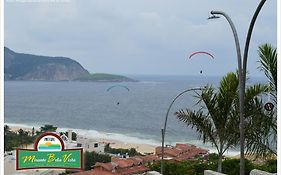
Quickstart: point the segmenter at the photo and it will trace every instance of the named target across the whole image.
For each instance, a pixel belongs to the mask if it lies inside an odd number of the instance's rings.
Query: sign
[[[41,168],[56,169],[76,169],[83,170],[83,148],[71,149],[64,149],[64,143],[60,137],[54,133],[48,132],[39,136],[36,140],[34,145],[34,149],[24,149],[16,148],[16,170],[29,169],[37,169]]]
[[[264,108],[268,111],[269,111],[273,110],[274,106],[271,102],[267,102],[264,106]]]

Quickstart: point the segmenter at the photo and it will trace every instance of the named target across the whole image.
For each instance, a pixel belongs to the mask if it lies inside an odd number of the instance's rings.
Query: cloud
[[[10,3],[5,0],[5,45],[16,51],[55,56],[68,56],[78,61],[91,72],[95,72],[151,74],[196,74],[201,65],[207,64],[206,71],[213,75],[220,75],[236,69],[237,63],[234,41],[229,25],[225,19],[207,20],[210,10],[222,10],[229,14],[235,25],[240,38],[241,50],[243,49],[248,26],[258,2],[253,1],[231,0],[226,2],[201,0],[197,1],[177,0],[173,1],[163,0],[122,0],[118,1],[112,0],[70,0],[65,3]],[[257,59],[256,51],[258,45],[267,42],[276,45],[277,40],[276,17],[277,19],[276,2],[268,1],[264,6],[256,23],[253,34],[250,49],[249,70],[255,74],[260,74],[256,69]],[[215,64],[205,62],[204,58],[198,59],[192,64],[186,60],[187,54],[197,50],[206,50],[211,52],[216,56]]]

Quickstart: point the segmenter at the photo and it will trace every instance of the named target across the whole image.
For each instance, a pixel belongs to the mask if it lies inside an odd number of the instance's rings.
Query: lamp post
[[[225,13],[221,11],[211,11],[211,14],[214,15],[220,15],[224,16],[230,25],[232,30],[235,42],[237,57],[238,65],[239,83],[239,102],[240,114],[239,112],[240,118],[240,124],[239,128],[240,132],[240,167],[244,165],[245,160],[244,155],[245,136],[244,131],[244,105],[245,99],[244,101],[245,93],[245,85],[243,90],[243,80],[242,76],[244,75],[243,72],[244,71],[242,68],[241,54],[239,41],[236,29],[230,17]],[[242,172],[240,168],[240,175],[244,175],[244,169]],[[211,17],[208,19],[212,19],[215,17]]]
[[[245,157],[244,153],[245,143],[245,127],[244,129],[245,122],[244,118],[245,110],[244,106],[245,102],[245,88],[246,78],[247,62],[248,52],[251,36],[255,22],[260,11],[266,0],[261,0],[253,16],[249,26],[244,50],[243,61],[243,65],[242,65],[240,48],[239,41],[235,27],[232,21],[229,16],[225,13],[221,11],[210,11],[213,16],[208,19],[218,18],[214,15],[221,15],[225,17],[229,23],[233,32],[236,47],[238,64],[239,82],[239,98],[240,118],[240,124],[239,128],[240,132],[240,175],[244,175],[245,173]]]
[[[162,140],[162,150],[161,165],[161,174],[163,175],[164,163],[163,165],[164,157],[164,142],[166,129],[168,116],[171,108],[174,103],[176,100],[178,98],[185,93],[191,91],[202,90],[205,88],[198,87],[196,88],[191,88],[184,91],[178,94],[173,100],[169,106],[168,110],[167,111],[164,124],[164,128],[162,130],[161,128]]]

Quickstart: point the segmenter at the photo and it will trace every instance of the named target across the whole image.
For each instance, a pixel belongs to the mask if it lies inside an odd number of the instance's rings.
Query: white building
[[[78,136],[77,134],[77,147],[82,147],[84,151],[88,151],[90,152],[95,151],[97,153],[104,153],[104,151],[106,144],[102,142],[96,141],[98,140],[87,138],[82,136]]]

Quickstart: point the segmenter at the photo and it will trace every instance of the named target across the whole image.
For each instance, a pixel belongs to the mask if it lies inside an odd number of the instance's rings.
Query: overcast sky
[[[69,57],[79,62],[84,68],[93,73],[99,72],[119,74],[143,74],[166,75],[199,75],[201,69],[205,75],[223,75],[230,71],[235,71],[237,67],[237,58],[234,40],[230,27],[225,18],[207,20],[210,10],[218,10],[226,12],[232,19],[238,32],[242,53],[249,24],[259,1],[255,0],[148,0],[18,0],[5,0],[5,24],[4,28],[5,36],[5,46],[17,52],[27,53],[51,56],[62,56]],[[258,56],[257,52],[259,44],[269,43],[276,47],[277,43],[277,0],[266,1],[257,19],[253,33],[249,52],[248,71],[252,76],[264,76],[258,69]],[[189,55],[196,51],[206,51],[214,55],[214,60],[206,55],[197,55],[188,60]]]

